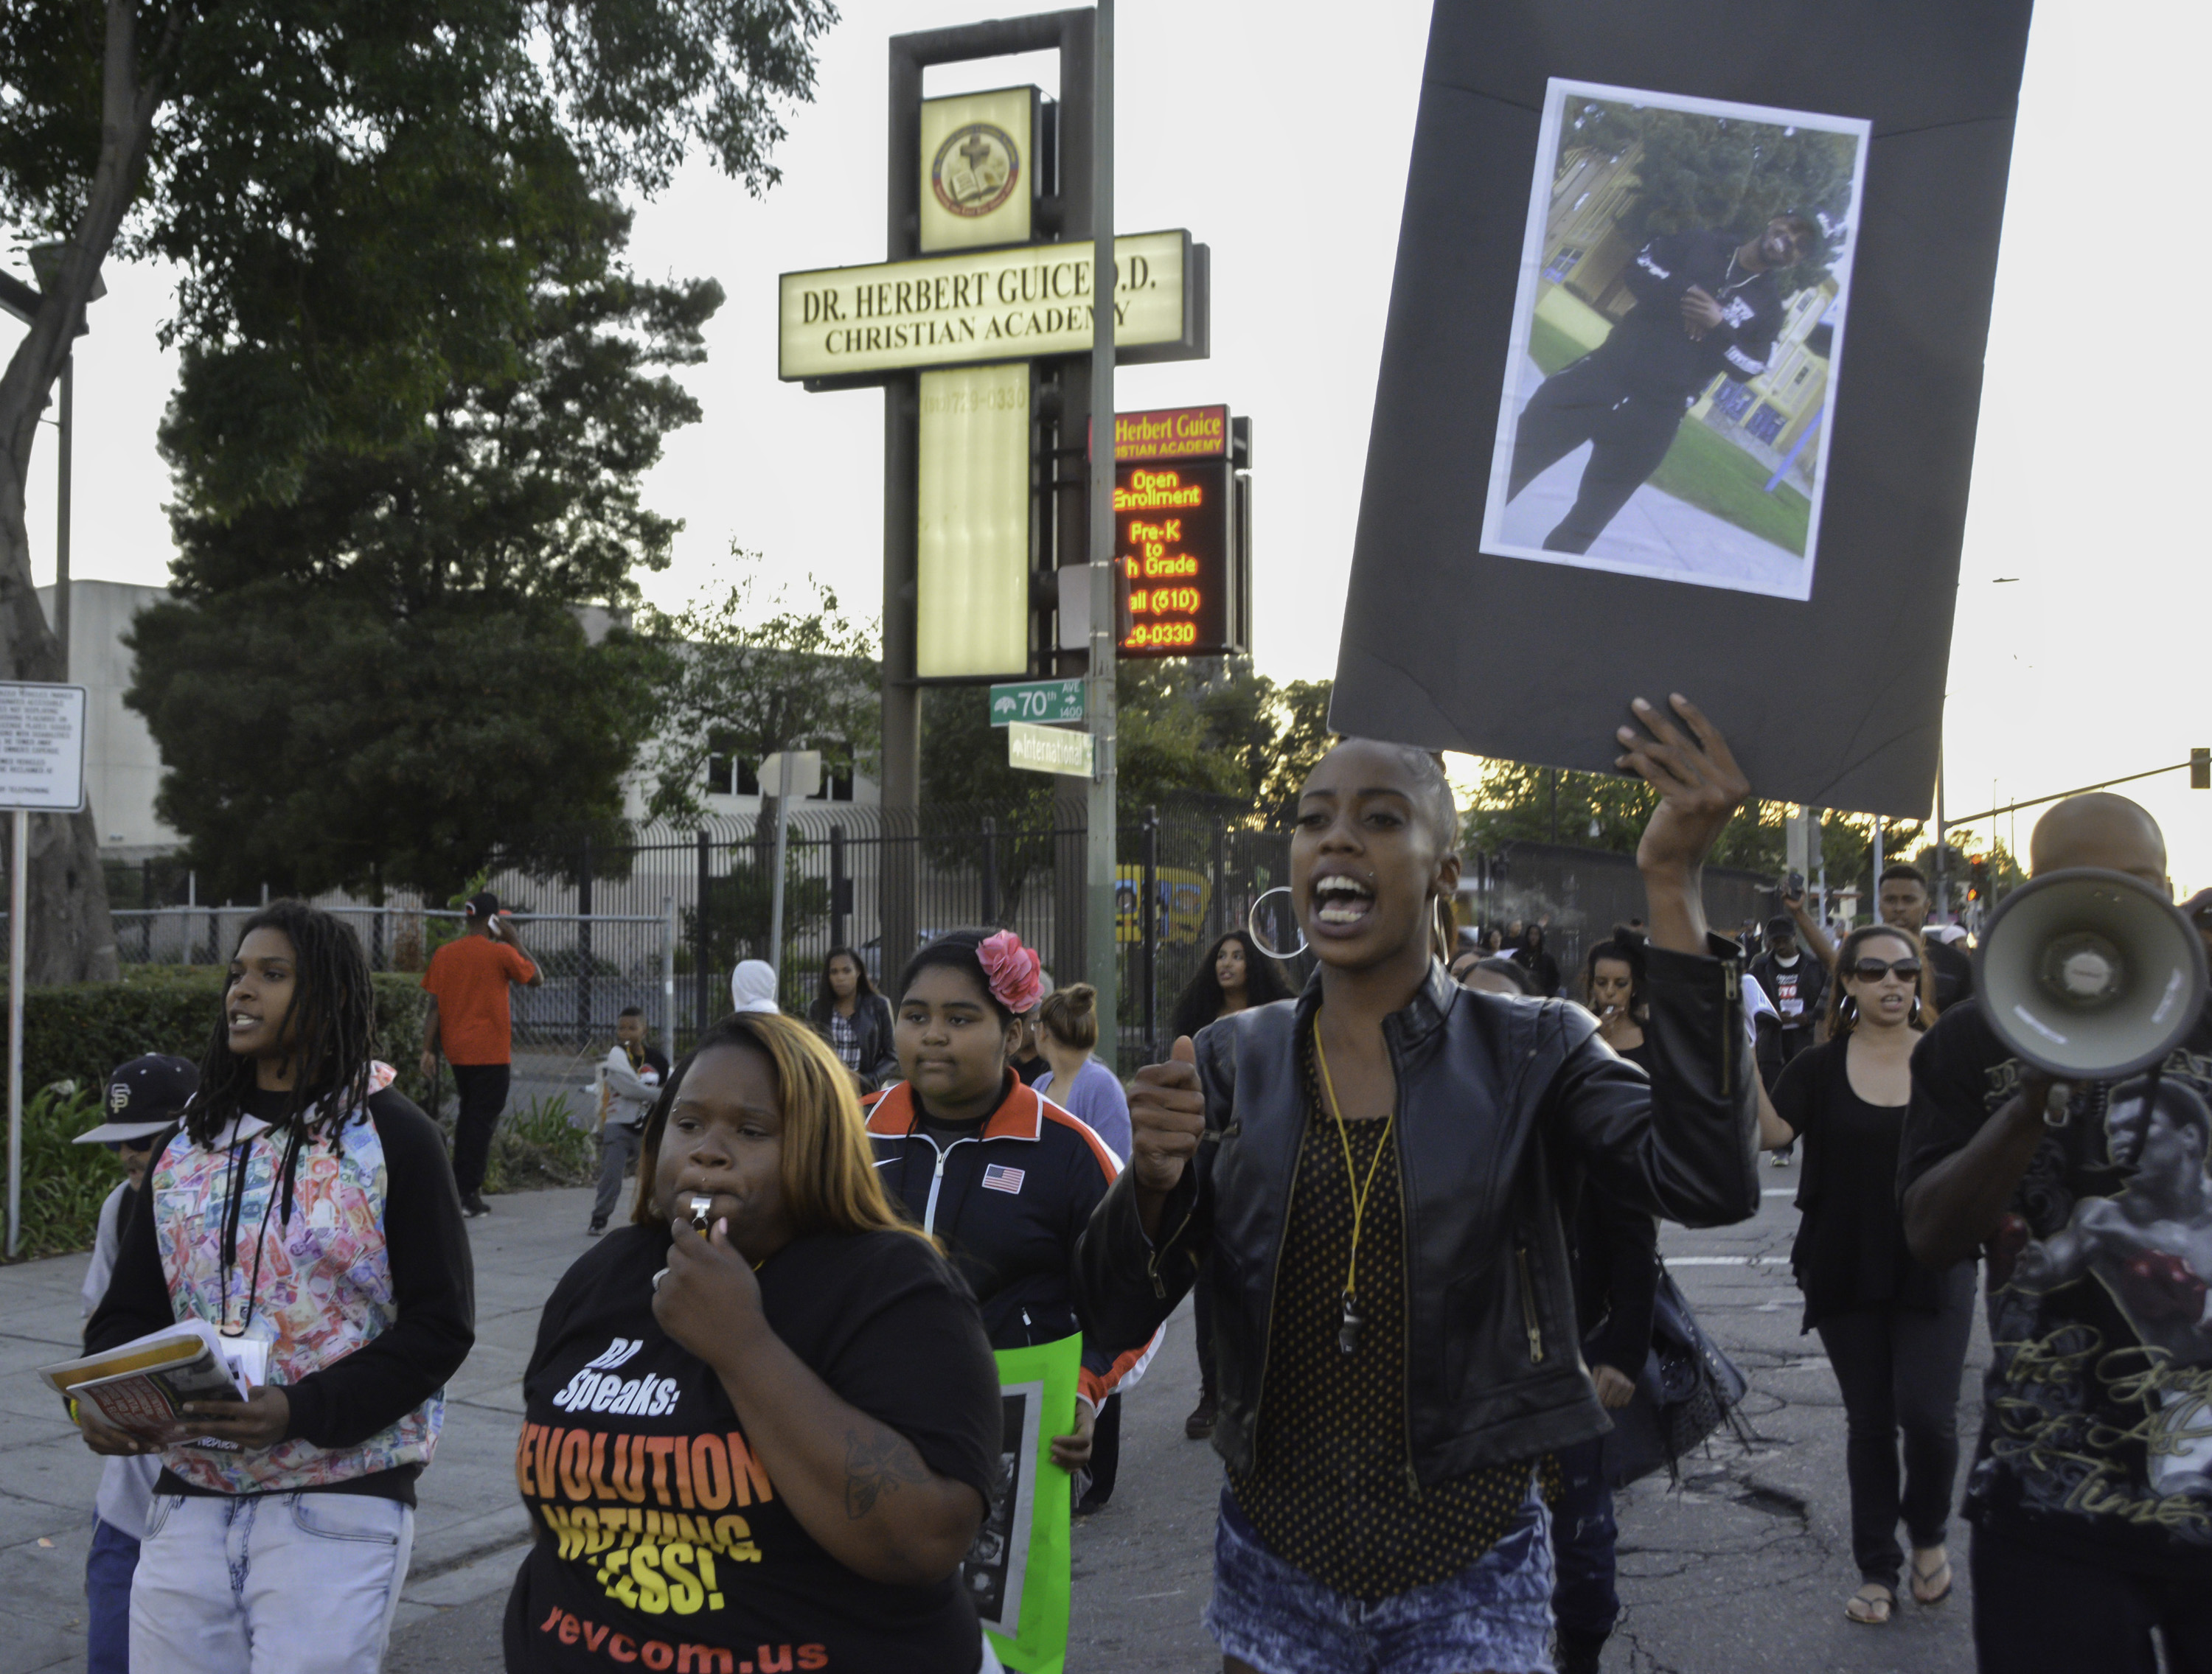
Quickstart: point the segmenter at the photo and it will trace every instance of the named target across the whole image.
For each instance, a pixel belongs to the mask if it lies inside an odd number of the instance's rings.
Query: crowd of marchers
[[[1959,1393],[1981,1264],[1994,1352],[1966,1495],[1975,1642],[1984,1671],[2212,1671],[2212,1013],[2169,1064],[2135,1081],[2057,1088],[2000,1043],[1958,951],[1929,935],[1927,882],[1908,865],[1881,875],[1876,921],[1835,936],[1793,893],[1753,949],[1706,924],[1699,869],[1750,788],[1700,712],[1678,697],[1620,730],[1618,763],[1657,792],[1638,852],[1644,913],[1593,946],[1565,986],[1537,925],[1457,931],[1458,814],[1438,761],[1417,749],[1348,737],[1324,755],[1298,795],[1289,887],[1300,946],[1223,936],[1176,1005],[1170,1055],[1121,1081],[1101,1060],[1097,994],[1051,980],[1012,930],[956,931],[923,945],[882,993],[853,949],[831,953],[805,1018],[785,1016],[772,969],[740,966],[729,1014],[672,1064],[626,1014],[596,1078],[602,1167],[584,1249],[547,1298],[523,1380],[515,1476],[535,1533],[504,1618],[510,1670],[787,1668],[963,1674],[1001,1667],[966,1566],[1005,1527],[1006,1416],[994,1354],[1074,1340],[1075,1387],[1046,1431],[1075,1517],[1108,1502],[1119,1470],[1120,1413],[1186,1295],[1193,1297],[1202,1393],[1185,1427],[1219,1456],[1214,1556],[1203,1618],[1230,1674],[1506,1674],[1596,1670],[1616,1619],[1613,1509],[1621,1422],[1650,1392],[1659,1222],[1724,1226],[1759,1211],[1761,1153],[1799,1156],[1792,1267],[1847,1412],[1852,1622],[1873,1629],[1952,1596]],[[349,931],[313,907],[278,901],[246,921],[202,1060],[137,1058],[117,1069],[96,1130],[125,1164],[85,1289],[88,1354],[203,1321],[246,1369],[236,1398],[196,1398],[150,1429],[76,1401],[85,1440],[106,1459],[88,1580],[94,1669],[374,1671],[384,1657],[452,1380],[475,1339],[470,1231],[507,1083],[507,992],[538,973],[489,897],[432,969],[426,1076],[451,1063],[460,1097],[454,1150],[377,1058],[368,968]],[[2034,830],[2035,873],[2100,866],[2166,891],[2163,837],[2143,810],[2108,794],[2060,802]],[[1312,977],[1290,992],[1284,954],[1309,955]]]

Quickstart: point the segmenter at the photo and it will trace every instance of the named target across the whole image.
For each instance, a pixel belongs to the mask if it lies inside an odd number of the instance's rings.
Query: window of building
[[[722,750],[709,755],[706,773],[706,788],[709,794],[756,798],[763,794],[758,775],[758,764],[750,759]],[[822,788],[810,800],[851,804],[854,799],[854,779],[852,767],[824,762]]]

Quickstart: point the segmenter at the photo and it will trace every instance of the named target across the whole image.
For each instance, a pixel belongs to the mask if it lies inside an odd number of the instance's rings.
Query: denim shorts
[[[1548,1514],[1532,1479],[1528,1499],[1513,1525],[1488,1553],[1454,1577],[1370,1604],[1329,1588],[1268,1551],[1224,1486],[1217,1527],[1214,1590],[1203,1622],[1224,1653],[1270,1674],[1551,1674],[1553,1565]]]

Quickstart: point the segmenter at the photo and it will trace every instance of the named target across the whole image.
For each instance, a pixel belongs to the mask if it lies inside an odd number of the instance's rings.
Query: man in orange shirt
[[[509,990],[511,983],[535,987],[542,981],[541,973],[521,948],[515,931],[493,894],[486,890],[471,898],[465,906],[466,932],[434,954],[421,984],[430,995],[422,1064],[424,1079],[434,1080],[441,1049],[452,1065],[459,1101],[452,1162],[465,1216],[474,1217],[489,1212],[481,1193],[492,1136],[506,1101],[510,1079],[512,1023]]]

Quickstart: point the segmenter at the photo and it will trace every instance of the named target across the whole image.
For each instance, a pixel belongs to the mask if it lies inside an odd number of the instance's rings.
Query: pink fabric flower
[[[977,949],[993,998],[1017,1016],[1024,1015],[1039,1004],[1042,994],[1041,957],[1033,950],[1024,946],[1012,931],[1000,931],[982,941]]]

